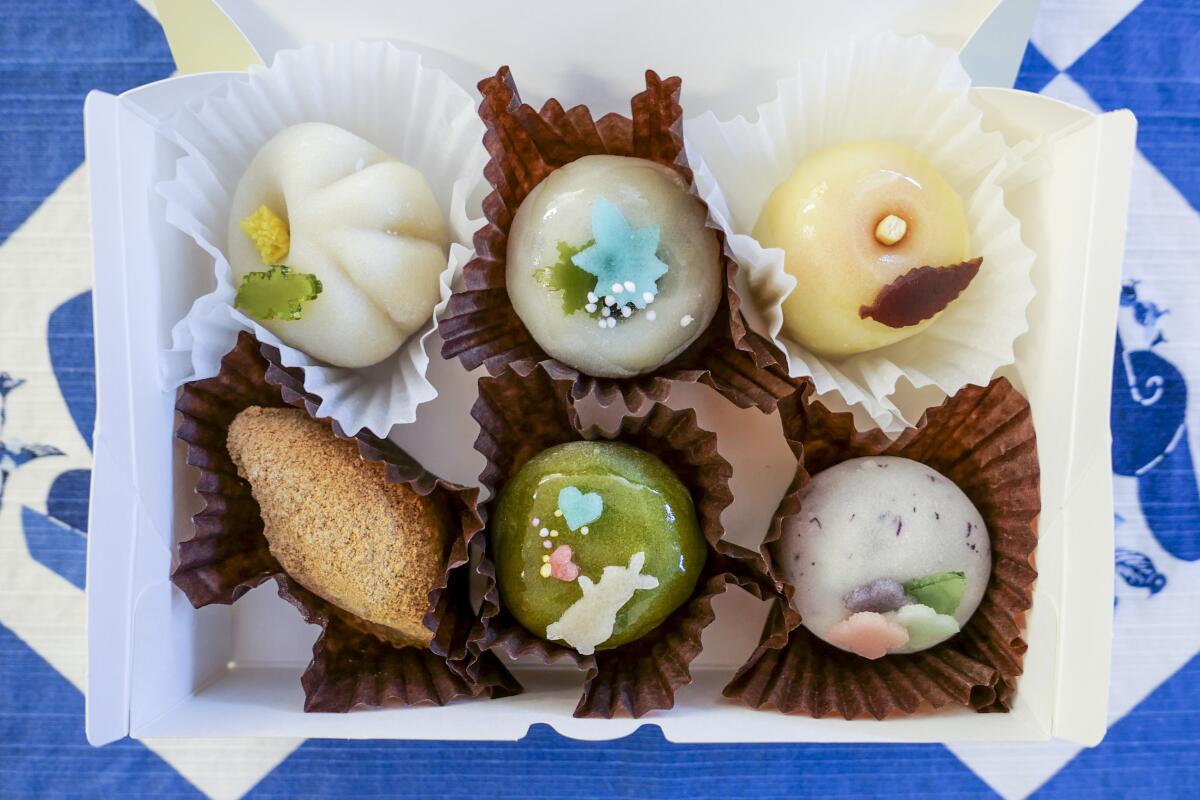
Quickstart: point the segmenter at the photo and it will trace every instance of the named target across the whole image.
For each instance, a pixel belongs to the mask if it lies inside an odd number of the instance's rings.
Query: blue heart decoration
[[[599,518],[603,510],[603,502],[601,497],[598,493],[592,492],[585,494],[573,486],[567,486],[560,491],[558,497],[558,507],[571,531],[575,531]]]

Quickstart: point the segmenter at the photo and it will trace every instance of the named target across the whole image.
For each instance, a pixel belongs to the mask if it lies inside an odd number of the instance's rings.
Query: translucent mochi
[[[886,578],[905,585],[948,573],[963,573],[966,585],[951,616],[957,624],[935,635],[929,634],[936,615],[919,601],[933,602],[917,588],[909,604],[887,613],[889,622],[910,627],[908,643],[889,649],[888,653],[906,653],[930,647],[950,637],[970,619],[984,595],[991,572],[990,541],[983,519],[966,495],[952,481],[919,462],[893,456],[850,459],[816,475],[805,491],[800,514],[790,518],[773,550],[774,560],[786,581],[796,588],[792,603],[805,626],[818,637],[829,642],[830,630],[849,619],[854,613],[845,603],[854,591]]]
[[[228,255],[236,286],[240,286],[247,274],[268,269],[254,241],[243,230],[241,222],[264,206],[287,224],[291,244],[283,263],[293,271],[315,275],[322,289],[316,299],[304,303],[299,320],[257,320],[285,343],[334,366],[361,367],[377,363],[395,352],[404,341],[426,323],[440,297],[439,276],[446,265],[449,239],[444,217],[425,176],[363,139],[334,125],[306,123],[284,129],[261,148],[240,180],[233,199],[228,228]]]
[[[689,491],[660,459],[635,447],[617,442],[581,440],[549,448],[526,462],[501,490],[490,530],[499,588],[505,606],[528,631],[547,639],[561,641],[585,655],[634,641],[654,629],[692,595],[708,553]]]
[[[812,352],[835,357],[868,351],[906,339],[928,327],[937,317],[896,329],[860,315],[860,308],[873,305],[881,289],[915,267],[954,265],[969,258],[970,235],[961,197],[920,153],[906,145],[869,141],[832,146],[810,154],[768,198],[753,233],[761,245],[785,250],[785,270],[797,279],[797,287],[783,303],[784,334]]]
[[[520,206],[511,226],[507,250],[507,287],[513,306],[535,341],[551,356],[593,377],[623,378],[649,372],[676,357],[708,327],[721,300],[724,275],[715,232],[706,227],[706,211],[675,171],[645,159],[600,155],[583,157],[554,171],[533,189]],[[566,314],[561,293],[539,279],[539,271],[554,267],[560,260],[560,243],[577,249],[593,240],[594,207],[599,197],[611,202],[634,230],[658,227],[658,256],[668,267],[659,279],[652,303],[605,326],[605,318],[582,309]],[[596,285],[594,292],[601,303],[614,287]],[[640,304],[644,287],[634,289]]]

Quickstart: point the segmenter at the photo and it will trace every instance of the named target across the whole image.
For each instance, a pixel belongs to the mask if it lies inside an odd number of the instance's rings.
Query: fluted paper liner
[[[612,717],[620,713],[638,717],[655,710],[672,708],[676,689],[691,682],[689,665],[701,651],[701,631],[713,621],[712,600],[732,582],[763,598],[768,592],[752,574],[757,555],[724,540],[720,514],[733,500],[728,483],[733,469],[718,453],[716,435],[698,427],[694,411],[678,411],[654,402],[644,416],[625,416],[611,435],[594,428],[584,430],[570,398],[573,380],[538,365],[525,376],[507,370],[498,377],[480,379],[480,395],[471,412],[482,429],[475,446],[488,462],[480,479],[494,497],[515,472],[533,456],[554,445],[584,439],[611,438],[633,445],[660,457],[690,491],[708,548],[707,560],[692,596],[648,635],[616,648],[585,656],[568,647],[539,638],[524,628],[502,607],[490,550],[476,566],[485,588],[481,619],[486,631],[472,640],[482,649],[501,650],[511,658],[530,656],[544,663],[568,661],[587,673],[582,696],[573,714],[578,717]]]
[[[393,443],[365,434],[349,438],[332,422],[332,434],[355,441],[360,455],[369,462],[379,463],[388,482],[406,484],[422,495],[438,492],[444,500],[451,531],[444,572],[429,594],[430,608],[423,621],[434,637],[428,648],[396,646],[375,635],[369,623],[325,601],[290,578],[270,553],[258,508],[247,481],[240,478],[225,446],[229,425],[239,412],[250,406],[279,407],[294,406],[314,417],[320,400],[303,390],[303,376],[279,364],[278,352],[243,331],[215,377],[183,386],[176,407],[181,419],[176,435],[187,444],[187,463],[200,471],[195,490],[205,499],[205,508],[194,516],[195,537],[178,544],[178,564],[171,578],[197,608],[214,603],[228,604],[272,577],[280,595],[298,608],[306,621],[323,629],[313,649],[313,660],[302,675],[306,711],[339,711],[388,705],[444,704],[456,698],[510,694],[516,685],[496,657],[467,648],[477,621],[468,596],[468,547],[484,526],[478,507],[478,490],[460,487],[432,476]]]
[[[457,356],[469,370],[482,365],[494,376],[508,367],[527,375],[540,362],[553,377],[571,378],[574,399],[593,393],[604,406],[621,396],[635,413],[647,403],[666,399],[670,380],[707,383],[740,406],[772,410],[778,398],[790,392],[782,377],[782,357],[769,342],[749,330],[741,313],[741,301],[734,286],[738,267],[725,245],[724,231],[710,220],[722,249],[726,281],[725,295],[708,329],[679,356],[650,373],[625,380],[590,377],[548,356],[533,339],[512,306],[506,286],[506,253],[510,226],[517,209],[532,189],[555,169],[586,155],[601,154],[642,157],[674,169],[695,191],[683,144],[679,98],[681,80],[677,77],[661,79],[654,71],[646,71],[646,90],[632,97],[630,118],[611,113],[595,121],[586,105],[564,110],[559,101],[551,99],[538,111],[522,102],[508,67],[502,67],[495,76],[479,82],[483,100],[478,111],[487,129],[483,143],[491,157],[484,172],[493,189],[482,204],[487,223],[474,235],[476,255],[463,269],[463,283],[451,297],[440,324],[444,357]]]
[[[831,413],[818,403],[807,405],[802,391],[780,404],[784,431],[801,466],[775,516],[761,549],[778,594],[756,650],[723,693],[750,706],[812,716],[873,717],[881,719],[957,704],[978,711],[1008,711],[1022,667],[1024,616],[1032,602],[1032,586],[1037,576],[1032,562],[1037,541],[1036,522],[1040,510],[1039,467],[1031,413],[1027,401],[1002,377],[985,387],[968,387],[925,415],[921,422],[892,441],[880,431],[857,433],[850,413]],[[923,462],[955,482],[978,508],[988,528],[993,562],[991,578],[980,606],[958,635],[927,651],[868,660],[829,645],[808,632],[789,603],[793,590],[772,567],[772,546],[780,537],[786,520],[801,512],[802,493],[810,477],[846,459],[874,455],[900,456]]]
[[[481,223],[479,203],[487,187],[481,175],[487,156],[480,143],[483,131],[469,92],[440,71],[423,65],[420,55],[385,42],[346,41],[310,44],[300,49],[279,51],[270,67],[252,66],[247,75],[234,77],[221,92],[186,107],[165,123],[164,132],[187,153],[177,161],[174,178],[155,187],[166,202],[166,222],[189,236],[213,258],[210,285],[173,329],[172,351],[163,354],[163,380],[168,385],[211,377],[242,331],[252,331],[259,340],[278,349],[283,366],[304,368],[305,389],[321,399],[319,415],[333,418],[345,432],[366,429],[385,438],[393,425],[414,421],[418,406],[437,397],[436,389],[426,377],[429,341],[450,294],[453,281],[471,255],[471,236]],[[260,148],[284,128],[303,122],[326,122],[356,134],[425,175],[447,220],[451,243],[447,263],[439,278],[440,298],[428,321],[402,344],[398,351],[374,365],[361,368],[332,367],[290,346],[234,306],[236,288],[225,252],[231,202],[240,178]]]
[[[895,436],[914,423],[925,407],[917,405],[938,392],[914,393],[911,388],[936,387],[944,399],[967,385],[986,385],[1000,368],[1013,362],[1013,344],[1029,328],[1025,312],[1035,293],[1030,272],[1036,255],[1022,242],[1020,221],[1005,207],[1005,186],[1021,174],[1028,146],[1009,147],[1000,133],[984,131],[982,111],[969,99],[970,80],[954,51],[934,46],[926,39],[885,33],[829,50],[822,57],[799,64],[794,74],[778,82],[778,97],[758,107],[755,117],[720,120],[710,112],[686,121],[687,146],[699,192],[708,203],[711,217],[723,225],[747,283],[744,312],[752,328],[784,352],[790,376],[811,378],[819,395],[832,405],[834,398],[859,411],[862,427],[875,426]],[[807,290],[784,270],[784,254],[780,248],[764,248],[750,235],[770,193],[792,173],[807,154],[830,145],[862,140],[886,140],[908,145],[925,155],[962,198],[971,234],[971,257],[983,257],[980,273],[928,328],[905,340],[863,353],[836,358],[817,355],[788,338],[784,330],[782,302],[792,293]]]

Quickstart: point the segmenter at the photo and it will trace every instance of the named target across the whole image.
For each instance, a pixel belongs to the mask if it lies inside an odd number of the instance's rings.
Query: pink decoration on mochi
[[[551,576],[557,579],[568,582],[573,581],[580,575],[580,567],[572,561],[573,553],[572,548],[566,544],[560,544],[549,556],[549,563],[551,570]]]
[[[889,649],[901,647],[908,642],[909,634],[903,626],[877,612],[859,612],[832,626],[828,631],[825,637],[829,643],[868,659],[874,660],[886,655]]]

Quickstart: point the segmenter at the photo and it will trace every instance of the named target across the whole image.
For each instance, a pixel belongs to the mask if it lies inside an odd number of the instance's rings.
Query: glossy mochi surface
[[[808,629],[818,637],[844,649],[856,651],[845,642],[867,638],[886,639],[885,633],[908,628],[902,644],[887,647],[886,653],[906,653],[926,649],[954,635],[972,616],[984,595],[991,572],[990,540],[982,516],[957,485],[922,463],[902,458],[880,456],[847,460],[816,475],[803,493],[801,512],[789,519],[773,551],[774,562],[786,581],[794,587],[793,606]]]
[[[315,275],[322,287],[319,296],[304,305],[301,319],[274,319],[258,321],[287,344],[336,367],[361,367],[377,363],[396,351],[406,339],[426,323],[440,297],[439,278],[447,263],[449,236],[442,211],[424,175],[356,135],[327,123],[304,123],[284,129],[262,147],[238,182],[229,217],[227,253],[236,287],[249,273],[268,269],[253,240],[243,230],[240,222],[264,206],[288,226],[291,248],[282,262],[293,271]]]
[[[525,464],[501,490],[492,525],[492,544],[502,601],[515,618],[534,635],[566,644],[585,654],[630,643],[654,629],[692,595],[706,558],[706,547],[688,490],[662,461],[643,450],[614,441],[579,441],[548,448]]]
[[[761,246],[785,250],[785,270],[797,279],[796,289],[783,301],[785,335],[814,353],[835,357],[868,351],[906,339],[929,326],[938,316],[898,329],[860,315],[860,308],[873,305],[881,289],[908,271],[923,266],[949,266],[970,258],[970,233],[962,199],[925,157],[910,147],[877,140],[830,146],[806,156],[794,172],[770,194],[753,232]],[[895,236],[895,220],[903,220],[903,236],[892,244],[884,244]],[[895,218],[880,231],[883,241],[875,235],[882,221],[890,216]]]
[[[587,374],[598,377],[625,378],[652,371],[678,355],[706,329],[717,311],[724,288],[724,270],[715,232],[706,227],[707,213],[677,172],[651,161],[632,157],[599,155],[583,157],[552,172],[524,199],[513,220],[507,246],[507,287],[513,306],[533,338],[549,355]],[[618,294],[609,280],[601,285],[594,276],[574,271],[599,302],[595,309],[565,310],[563,292],[551,285],[545,276],[564,258],[559,245],[578,249],[595,241],[596,203],[610,206],[623,217],[633,236],[643,235],[666,268],[654,286],[617,283]],[[606,295],[623,303],[628,297],[638,303],[627,317],[615,312],[610,323],[601,313]],[[654,295],[650,302],[642,299],[648,287]]]

